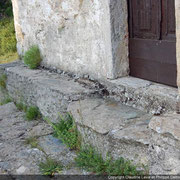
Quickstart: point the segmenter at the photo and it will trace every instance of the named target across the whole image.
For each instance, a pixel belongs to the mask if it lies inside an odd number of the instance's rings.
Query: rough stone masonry
[[[131,98],[126,98],[127,94],[122,93],[120,99],[114,98],[112,96],[117,96],[113,90],[113,87],[108,87],[114,92],[109,96],[104,94],[102,90],[97,88],[95,84],[91,81],[79,78],[76,79],[71,77],[66,74],[60,74],[42,69],[30,70],[20,62],[0,66],[0,71],[7,74],[7,89],[12,99],[17,102],[24,102],[28,104],[37,106],[40,110],[43,116],[48,117],[55,122],[59,112],[61,113],[71,112],[77,125],[78,129],[81,133],[84,143],[92,144],[94,146],[101,152],[104,158],[108,152],[114,159],[121,157],[132,160],[136,165],[145,165],[149,170],[150,174],[180,174],[180,161],[179,157],[180,153],[180,135],[179,131],[180,127],[180,117],[177,113],[172,113],[173,99],[176,99],[176,92],[169,94],[169,97],[164,101],[160,101],[164,98],[164,93],[168,94],[169,89],[166,89],[163,94],[163,85],[159,94],[160,98],[158,100],[154,94],[152,98],[148,93],[150,91],[157,91],[156,85],[148,85],[149,88],[139,85],[144,92],[143,95],[140,90],[139,95],[133,96],[135,97],[143,96],[137,101],[142,101],[141,104],[147,104],[146,99],[151,98],[156,99],[157,103],[150,108],[154,108],[168,101],[169,103],[164,112],[160,112],[154,116],[150,113],[145,112],[143,109],[139,110],[136,108],[125,105],[128,101],[131,102]],[[38,133],[44,126],[35,128],[33,134]],[[24,129],[24,122],[22,122],[22,128],[19,123],[19,129]],[[5,134],[4,129],[0,128],[0,133]],[[46,144],[42,144],[44,149],[48,150]],[[129,87],[131,80],[125,79],[125,82],[129,81]],[[137,88],[136,90],[131,90],[136,94],[137,92]],[[47,137],[48,144],[51,138]],[[13,123],[18,119],[13,119]],[[45,126],[44,131],[48,130]],[[11,133],[16,133],[16,131],[12,131]],[[1,114],[6,111],[2,110]],[[126,99],[126,103],[124,103],[124,99]],[[118,93],[117,88],[114,87]],[[118,87],[122,89],[124,87]]]

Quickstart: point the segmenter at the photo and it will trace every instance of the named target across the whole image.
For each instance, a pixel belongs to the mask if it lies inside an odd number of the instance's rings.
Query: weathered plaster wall
[[[124,18],[127,19],[126,15],[119,15],[127,7],[126,0],[119,1],[107,0],[56,0],[52,1],[48,0],[12,0],[13,4],[17,42],[17,46],[19,54],[23,54],[29,47],[35,44],[39,45],[43,58],[43,65],[53,68],[57,68],[79,74],[88,74],[96,78],[114,78],[118,76],[122,76],[127,75],[127,68],[128,64],[124,61],[127,61],[127,55],[126,48],[127,42],[119,42],[123,44],[118,46],[118,41],[124,40],[124,33],[128,30],[121,22],[125,22]],[[113,20],[111,29],[110,17],[110,3],[112,12],[115,8],[115,12],[111,18]],[[117,21],[114,20],[114,14],[119,16]],[[111,37],[112,39],[112,43],[114,43],[113,48],[111,45]],[[112,58],[112,55],[117,56],[116,58]],[[120,8],[118,13],[117,8]],[[111,36],[111,31],[113,35]]]

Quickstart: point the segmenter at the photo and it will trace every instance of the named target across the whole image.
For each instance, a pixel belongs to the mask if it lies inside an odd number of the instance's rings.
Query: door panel
[[[160,0],[130,0],[131,12],[130,10],[132,18],[130,19],[133,27],[131,33],[131,38],[140,38],[147,39],[145,38],[152,39],[159,39],[160,31],[159,22],[160,24],[160,16],[161,16],[159,12],[160,4]]]
[[[162,39],[165,40],[171,40],[175,41],[176,40],[175,31],[176,28],[175,23],[175,4],[174,0],[162,0]]]
[[[130,37],[129,41],[130,61],[130,75],[141,78],[165,84],[169,85],[176,86],[176,47],[175,24],[175,4],[174,0],[129,0],[129,23]]]

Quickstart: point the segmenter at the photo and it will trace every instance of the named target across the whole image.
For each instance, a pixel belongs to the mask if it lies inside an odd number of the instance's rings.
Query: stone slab
[[[144,145],[149,145],[150,143],[150,130],[148,128],[148,123],[145,122],[147,122],[145,119],[144,123],[140,124],[137,124],[135,123],[132,125],[117,131],[115,131],[111,134],[113,134],[113,138],[117,139],[121,139],[125,141],[127,142],[125,143],[140,143]]]
[[[117,101],[121,102],[126,105],[128,105],[143,111],[154,114],[154,115],[158,115],[166,113],[176,112],[177,108],[177,99],[179,94],[177,88],[172,87],[144,80],[138,78],[130,77],[124,77],[114,80],[110,80],[104,81],[100,80],[101,85],[103,85],[105,90],[109,92],[109,97],[114,99]]]
[[[180,141],[180,115],[178,114],[164,114],[166,115],[156,117],[156,116],[152,118],[150,122],[149,127],[156,132],[162,135],[166,135],[168,134],[172,136],[176,139]]]
[[[39,144],[44,151],[45,151],[47,156],[52,158],[63,163],[63,165],[68,166],[69,164],[74,162],[74,158],[76,157],[76,153],[72,151],[68,150],[70,149],[60,140],[56,138],[51,135],[46,135],[48,136],[43,136],[38,139]]]
[[[33,70],[28,69],[24,64],[20,64],[16,66],[6,68],[7,80],[7,89],[10,95],[15,101],[20,102],[24,102],[29,105],[33,105],[37,106],[40,110],[43,116],[51,118],[54,122],[58,117],[58,113],[66,113],[67,107],[70,102],[79,100],[91,96],[95,94],[95,90],[87,88],[80,84],[70,77],[65,75],[51,72],[43,69]]]
[[[97,98],[95,99],[87,99],[80,101],[71,103],[69,106],[68,111],[70,111],[75,119],[76,122],[81,125],[86,126],[101,134],[107,134],[111,131],[121,129],[128,124],[132,123],[136,121],[143,116],[145,116],[145,113],[141,111],[134,109],[134,108],[123,105],[112,100],[105,100]]]
[[[132,160],[136,164],[140,164],[149,165],[148,147],[150,143],[150,130],[148,129],[148,125],[152,117],[153,116],[142,111],[137,110],[133,108],[114,101],[110,99],[103,99],[96,98],[92,99],[88,99],[82,100],[78,102],[74,102],[70,104],[68,109],[72,114],[77,124],[78,130],[80,131],[84,144],[90,144],[97,148],[105,159],[108,152],[115,160],[121,157]]]
[[[180,124],[180,115],[178,114],[164,114],[166,115],[155,117],[153,117],[150,122],[149,127],[151,130],[151,136],[150,141],[151,139],[151,144],[149,147],[149,153],[151,161],[151,169],[150,173],[157,174],[163,174],[170,175],[168,174],[175,175],[180,174],[180,158],[179,160],[180,154]]]
[[[17,109],[14,103],[10,103],[6,104],[2,106],[0,106],[0,119],[1,119],[6,116],[8,116],[18,111],[17,110]]]

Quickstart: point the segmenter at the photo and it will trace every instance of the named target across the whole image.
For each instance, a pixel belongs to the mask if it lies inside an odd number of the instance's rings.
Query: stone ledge
[[[33,105],[38,106],[43,116],[49,117],[53,120],[57,119],[59,113],[64,113],[67,111],[67,107],[70,102],[75,101],[82,99],[86,97],[94,96],[96,94],[95,90],[86,88],[82,85],[76,82],[71,78],[65,75],[61,75],[56,73],[52,73],[46,70],[39,69],[37,70],[31,70],[29,69],[21,63],[16,66],[11,66],[5,67],[5,72],[7,75],[7,88],[10,96],[16,101],[21,101],[25,102],[29,105]]]
[[[153,130],[157,133],[159,134],[168,136],[169,135],[173,137],[175,139],[180,141],[180,115],[176,114],[166,114],[166,115],[155,117],[152,118],[150,123],[149,124],[149,128]]]
[[[152,115],[146,113],[135,109],[131,107],[121,104],[109,99],[104,100],[97,98],[92,99],[87,99],[76,102],[70,103],[70,104],[67,110],[71,112],[73,116],[84,141],[93,145],[98,148],[98,149],[103,155],[104,158],[109,152],[115,160],[119,156],[133,160],[137,164],[143,164],[148,165],[148,148],[150,137],[150,132],[148,128],[147,128]]]
[[[92,129],[98,133],[106,135],[107,134],[114,131],[117,131],[133,124],[133,125],[139,122],[144,120],[145,124],[148,119],[147,114],[143,112],[117,102],[110,99],[108,100],[109,99],[104,100],[100,98],[92,98],[90,99],[86,99],[81,101],[75,102],[70,103],[68,110],[72,113],[75,118],[77,123],[81,125],[86,126]],[[151,115],[148,115],[150,121]]]
[[[114,80],[108,80],[104,81],[100,80],[100,83],[106,88],[109,93],[109,97],[110,97],[125,104],[156,115],[161,115],[159,114],[170,112],[175,112],[177,109],[177,107],[178,89],[176,88],[160,84],[137,78],[131,77],[124,77]]]
[[[98,149],[105,159],[107,153],[115,159],[122,157],[132,160],[137,165],[143,164],[148,166],[151,174],[158,174],[177,175],[180,171],[180,162],[179,158],[180,150],[180,136],[179,132],[180,126],[180,115],[176,114],[167,114],[160,116],[153,116],[144,112],[122,104],[112,100],[113,99],[105,99],[93,98],[89,99],[81,100],[78,102],[74,102],[70,103],[68,109],[72,114],[75,120],[77,127],[81,134],[82,138],[84,144],[90,144]]]

